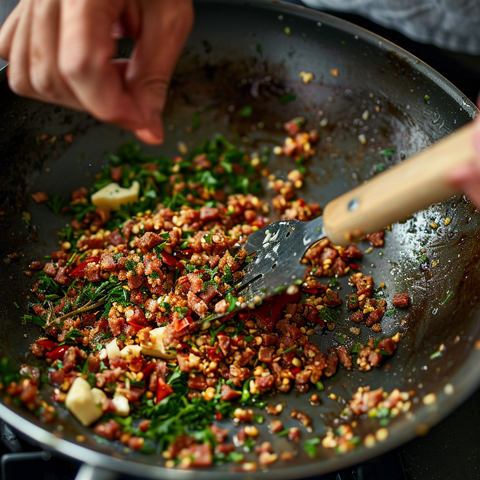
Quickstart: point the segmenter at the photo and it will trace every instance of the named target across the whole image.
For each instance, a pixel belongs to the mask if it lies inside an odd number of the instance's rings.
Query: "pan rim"
[[[142,468],[142,475],[151,478],[158,478],[160,473],[164,479],[174,479],[190,478],[194,475],[210,476],[224,478],[226,471],[171,470],[164,467],[118,458],[105,454],[56,436],[47,430],[16,413],[0,402],[0,417],[42,446],[76,460],[85,459],[87,464],[104,469],[109,469],[122,473],[138,475],[138,469]],[[351,23],[328,14],[297,5],[282,3],[275,0],[230,0],[228,4],[236,6],[241,5],[294,15],[312,21],[319,21],[329,26],[359,37],[365,42],[373,45],[383,51],[396,53],[399,57],[441,88],[452,98],[474,119],[478,111],[474,104],[450,82],[424,62],[400,47],[371,32]],[[460,392],[453,397],[445,399],[441,405],[440,413],[433,422],[427,412],[420,415],[394,437],[390,436],[387,440],[378,444],[371,450],[363,449],[342,457],[314,462],[305,465],[285,467],[271,471],[279,479],[317,475],[334,471],[365,461],[395,448],[416,436],[418,424],[422,422],[431,426],[447,416],[470,396],[480,385],[480,377],[474,373],[474,369],[469,369],[468,373],[461,376],[456,383]],[[224,0],[196,0],[196,4],[225,4]],[[468,365],[479,361],[480,353],[471,355],[465,365],[465,370]],[[264,477],[266,473],[259,472],[247,475],[251,478]],[[0,81],[4,81],[7,67],[0,68]]]

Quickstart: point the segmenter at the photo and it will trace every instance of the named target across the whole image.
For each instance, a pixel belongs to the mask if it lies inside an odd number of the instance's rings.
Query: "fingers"
[[[165,103],[169,82],[177,60],[190,31],[193,21],[193,9],[190,0],[21,0],[0,31],[0,55],[9,60],[9,83],[13,91],[19,94],[64,105],[69,107],[88,111],[97,118],[134,130],[139,138],[148,143],[160,143],[163,139],[161,116]],[[132,60],[112,61],[116,47],[114,36],[134,35],[137,42]]]
[[[12,11],[3,24],[0,29],[0,57],[8,61],[9,59],[11,46],[23,6],[21,1]]]
[[[183,46],[190,32],[193,22],[193,8],[190,0],[143,0],[139,2],[142,27],[126,78],[127,87],[132,93],[143,114],[146,123],[143,128],[136,131],[136,135],[145,143],[158,144],[163,140],[163,128],[161,120],[161,116],[166,99],[170,79]]]
[[[31,26],[33,7],[33,0],[23,0],[22,12],[15,28],[8,55],[10,62],[8,69],[9,86],[15,93],[36,98],[36,94],[30,81],[29,70],[30,61],[29,58],[29,41]]]
[[[31,27],[30,46],[30,81],[35,91],[43,100],[54,103],[58,103],[79,110],[84,110],[82,106],[59,73],[57,54],[58,50],[60,11],[60,0],[50,0],[48,1],[35,1],[33,10],[34,20]]]
[[[472,139],[473,146],[476,153],[476,158],[473,163],[461,166],[455,169],[449,176],[449,183],[461,189],[480,207],[480,119],[475,121],[476,123],[476,128],[473,134]]]
[[[61,74],[76,97],[93,115],[102,120],[120,125],[130,129],[136,129],[144,127],[144,118],[133,97],[125,88],[122,77],[119,76],[118,69],[111,61],[115,51],[115,44],[111,34],[113,26],[125,9],[126,2],[121,0],[114,1],[108,0],[65,0],[62,4],[60,27],[59,69]]]

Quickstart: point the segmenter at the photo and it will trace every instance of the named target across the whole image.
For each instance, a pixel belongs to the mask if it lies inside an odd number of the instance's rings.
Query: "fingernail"
[[[161,145],[163,142],[163,137],[158,135],[155,131],[154,133],[150,128],[143,128],[141,129],[135,130],[135,134],[139,139],[145,143],[152,145]]]

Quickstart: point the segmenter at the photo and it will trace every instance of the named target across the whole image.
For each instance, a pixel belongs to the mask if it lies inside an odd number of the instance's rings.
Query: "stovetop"
[[[465,480],[480,478],[480,388],[473,396],[445,420],[431,430],[426,436],[418,438],[395,450],[360,465],[330,474],[314,477],[308,480]],[[51,454],[33,446],[15,433],[13,429],[0,420],[0,440],[1,480],[16,480],[20,479],[39,480],[73,480],[80,467],[79,463]],[[122,475],[116,480],[132,480],[132,477]]]

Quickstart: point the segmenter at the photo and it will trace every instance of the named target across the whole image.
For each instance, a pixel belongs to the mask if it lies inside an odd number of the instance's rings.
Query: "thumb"
[[[190,31],[193,21],[193,11],[191,0],[141,0],[139,4],[141,20],[140,32],[126,76],[126,83],[145,119],[145,123],[143,128],[135,132],[138,137],[147,143],[156,144],[163,142],[163,128],[161,118],[165,103],[171,76],[181,51]]]

